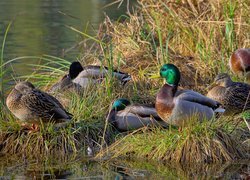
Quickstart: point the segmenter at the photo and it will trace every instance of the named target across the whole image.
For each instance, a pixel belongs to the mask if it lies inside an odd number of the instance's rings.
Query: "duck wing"
[[[157,120],[161,120],[161,119],[158,115],[156,111],[155,107],[148,105],[131,105],[127,107],[124,111],[125,112],[129,112],[137,115],[141,117],[153,117]]]
[[[201,94],[197,92],[190,90],[180,90],[176,92],[175,98],[182,99],[180,100],[185,100],[190,102],[197,103],[201,105],[207,106],[213,108],[211,109],[215,109],[219,107],[220,103]]]
[[[49,90],[49,92],[54,92],[68,90],[76,90],[77,92],[81,92],[82,89],[80,85],[76,83],[72,82],[71,77],[70,79],[69,75],[65,75],[61,80],[53,85]]]
[[[225,100],[224,96],[225,97],[227,93],[227,88],[226,88],[222,86],[217,86],[213,87],[207,94],[207,98],[208,97],[223,104],[224,106],[224,100]]]
[[[66,111],[58,100],[52,96],[46,93],[36,89],[35,89],[23,96],[22,95],[22,99],[25,103],[25,104],[28,108],[31,111],[38,117],[44,120],[52,120],[50,119],[59,120],[69,120],[71,119],[70,115],[71,114]]]
[[[227,103],[224,105],[233,106],[234,108],[239,110],[239,112],[245,109],[250,109],[250,87],[246,86],[243,84],[235,84],[237,85],[228,87],[226,92],[227,92],[226,96],[223,98],[226,98],[225,102]]]
[[[104,66],[105,67],[90,65],[88,66],[84,66],[83,69],[76,78],[87,78],[98,79],[103,78],[108,74],[109,70],[108,68]],[[131,80],[131,76],[128,74],[117,70],[113,70],[113,75],[117,78],[124,83],[129,82],[127,81]]]

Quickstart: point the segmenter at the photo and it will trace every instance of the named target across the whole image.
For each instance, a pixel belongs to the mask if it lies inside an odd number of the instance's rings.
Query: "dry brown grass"
[[[140,7],[138,11],[123,22],[113,22],[107,17],[98,36],[106,41],[113,46],[112,52],[115,65],[118,61],[122,66],[122,68],[133,74],[134,78],[138,81],[142,79],[138,76],[138,70],[142,69],[146,75],[151,72],[157,73],[159,66],[165,62],[171,62],[177,65],[181,70],[183,76],[181,84],[186,87],[195,89],[205,92],[204,87],[209,83],[218,72],[230,70],[227,64],[232,51],[237,48],[250,46],[250,36],[248,32],[250,28],[249,19],[249,3],[247,0],[230,2],[226,1],[209,1],[205,0],[199,1],[174,1],[162,0],[156,2],[152,0],[139,0]]]
[[[176,130],[163,131],[158,129],[151,131],[144,130],[137,134],[132,133],[114,143],[109,147],[97,155],[96,158],[105,158],[130,157],[145,158],[151,160],[162,160],[168,162],[174,162],[191,164],[194,163],[221,163],[227,161],[233,161],[241,159],[248,159],[249,155],[247,151],[247,147],[239,142],[238,139],[228,132],[216,126],[211,126],[207,123],[203,123],[201,124],[191,125],[180,132]]]
[[[78,123],[69,127],[61,128],[61,129],[53,127],[51,124],[50,127],[45,127],[39,131],[30,133],[26,130],[18,129],[20,130],[11,130],[0,133],[0,153],[3,155],[16,155],[21,157],[30,158],[34,158],[42,160],[46,157],[51,157],[55,156],[58,158],[62,158],[71,154],[76,154],[87,155],[87,147],[91,147],[95,151],[100,148],[100,145],[102,141],[100,137],[104,134],[100,127],[99,130],[96,126],[96,130],[90,128],[83,124]]]

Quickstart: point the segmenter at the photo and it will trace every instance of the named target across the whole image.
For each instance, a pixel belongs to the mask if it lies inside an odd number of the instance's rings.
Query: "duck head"
[[[160,72],[160,76],[165,79],[167,84],[171,86],[178,86],[180,79],[180,72],[178,68],[176,66],[172,64],[165,64],[161,67]]]
[[[33,90],[34,89],[35,89],[34,85],[32,83],[25,81],[21,82],[20,82],[15,85],[15,89],[21,93],[22,94],[24,94]]]
[[[221,86],[226,87],[230,86],[232,83],[232,81],[230,77],[227,73],[221,73],[219,74],[215,77],[214,82],[213,84]]]
[[[81,64],[77,61],[73,62],[72,63],[70,66],[69,72],[69,76],[71,79],[75,79],[79,74],[82,70],[83,72],[83,68]]]
[[[109,113],[108,112],[107,118],[110,124],[112,124],[115,128],[116,124],[116,116],[117,112],[125,109],[126,107],[126,106],[130,105],[130,101],[124,98],[120,98],[116,100],[115,100],[112,106],[112,108]]]
[[[232,54],[229,60],[229,65],[232,72],[238,75],[244,76],[244,75],[250,71],[250,48],[242,48],[238,49],[234,52]]]
[[[124,98],[120,98],[115,101],[114,102],[112,106],[112,110],[113,109],[117,111],[120,111],[125,109],[126,107],[126,106],[130,105],[130,101]]]

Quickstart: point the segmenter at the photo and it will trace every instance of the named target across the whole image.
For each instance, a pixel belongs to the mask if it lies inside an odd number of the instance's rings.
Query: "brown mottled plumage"
[[[237,82],[233,82],[228,74],[224,73],[217,75],[213,84],[217,85],[211,89],[208,93],[207,96],[221,103],[225,109],[225,115],[232,115],[240,113],[244,111],[245,110],[250,109],[250,102],[249,97],[250,85],[249,85],[245,83]]]
[[[54,92],[60,91],[64,92],[65,91],[69,91],[79,93],[81,93],[82,89],[82,87],[80,85],[73,82],[72,83],[72,79],[68,76],[70,75],[64,75],[62,78],[49,89],[49,92],[53,93]]]
[[[7,98],[6,102],[7,106],[12,113],[19,119],[24,122],[39,124],[40,120],[46,123],[47,122],[52,121],[58,123],[68,121],[71,119],[71,114],[66,111],[58,100],[52,96],[35,88],[30,82],[19,82],[10,93]]]

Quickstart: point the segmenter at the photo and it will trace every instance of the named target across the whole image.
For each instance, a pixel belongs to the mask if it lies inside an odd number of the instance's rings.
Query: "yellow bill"
[[[160,74],[158,72],[157,74],[153,74],[148,77],[151,79],[156,79],[161,78]]]

